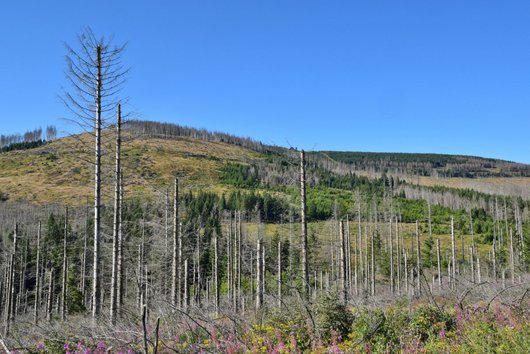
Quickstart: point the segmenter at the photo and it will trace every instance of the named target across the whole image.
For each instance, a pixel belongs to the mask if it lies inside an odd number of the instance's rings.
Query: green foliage
[[[83,296],[81,292],[77,287],[78,284],[76,283],[77,279],[73,268],[71,266],[71,270],[69,271],[68,282],[67,306],[69,315],[70,314],[83,313],[86,309],[83,303]]]
[[[220,182],[225,184],[232,185],[239,188],[255,188],[259,186],[259,180],[256,166],[244,165],[236,163],[228,163],[222,166],[219,177]]]
[[[415,335],[422,341],[426,341],[429,337],[436,336],[441,329],[448,330],[454,328],[454,322],[449,315],[437,307],[425,305],[417,308],[414,312],[410,320],[409,325]]]
[[[43,241],[44,247],[43,247],[48,256],[47,257],[52,267],[57,270],[62,267],[63,253],[64,227],[64,216],[56,216],[55,214],[51,213],[47,221],[45,228]]]
[[[26,142],[14,143],[0,148],[0,153],[18,150],[25,150],[39,147],[45,144],[45,141],[41,140],[37,140],[37,141]]]
[[[318,329],[321,336],[327,341],[331,339],[333,331],[334,332],[343,338],[348,334],[354,319],[354,317],[350,310],[340,301],[337,293],[330,293],[322,295],[318,298],[314,306],[316,322],[318,323]]]

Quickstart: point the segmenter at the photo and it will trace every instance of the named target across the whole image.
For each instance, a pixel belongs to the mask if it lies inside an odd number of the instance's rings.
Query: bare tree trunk
[[[293,255],[294,251],[293,242],[293,219],[292,210],[290,210],[289,219],[289,272],[291,280],[293,277],[293,271],[292,267],[293,263]]]
[[[307,245],[307,232],[306,209],[306,182],[305,159],[305,154],[304,150],[301,150],[300,159],[301,160],[300,167],[301,198],[301,217],[302,239],[302,274],[303,292],[306,300],[310,299],[309,298],[309,278],[308,274],[309,270],[308,268]]]
[[[429,238],[432,246],[433,243],[432,228],[431,209],[431,205],[429,201],[428,204],[428,218],[429,234]],[[430,260],[429,258],[429,263],[432,264],[432,252],[430,252],[429,254]]]
[[[12,298],[13,278],[13,266],[15,262],[14,254],[11,254],[7,273],[7,287],[6,296],[7,300],[5,306],[5,319],[4,336],[7,336],[9,334],[11,319]]]
[[[171,295],[171,301],[174,307],[178,305],[178,293],[177,289],[178,281],[178,275],[179,271],[178,266],[178,260],[179,252],[178,248],[179,242],[179,218],[178,214],[179,210],[179,197],[178,178],[175,178],[174,184],[174,188],[173,213],[174,211],[173,220],[173,241],[172,264],[172,272]]]
[[[116,137],[115,175],[115,184],[114,207],[113,232],[112,264],[110,304],[110,323],[115,324],[116,320],[118,301],[117,292],[118,294],[118,288],[121,284],[118,275],[118,265],[120,216],[120,178],[121,166],[120,168],[121,160],[120,161],[121,153],[121,105],[118,103],[117,110]]]
[[[359,292],[358,289],[358,260],[357,258],[359,246],[358,248],[358,237],[356,234],[354,237],[354,283],[355,293],[357,296]]]
[[[142,299],[142,279],[143,275],[142,262],[142,246],[140,243],[138,246],[138,254],[137,275],[137,305],[139,309],[142,309],[143,302]]]
[[[117,267],[117,284],[116,292],[117,294],[116,299],[117,301],[116,306],[116,310],[117,317],[121,317],[122,312],[122,308],[124,301],[124,286],[123,257],[124,240],[123,233],[123,206],[124,196],[123,173],[123,168],[120,167],[119,180],[120,178],[119,187],[119,204],[118,211],[119,209],[118,220],[118,244]]]
[[[178,243],[178,256],[177,263],[178,267],[177,278],[178,283],[177,290],[177,306],[182,306],[182,289],[183,285],[182,278],[182,269],[183,247],[183,237],[182,226],[183,228],[182,222],[179,222]]]
[[[371,262],[371,286],[370,290],[372,296],[375,296],[375,271],[376,271],[375,266],[375,262],[374,241],[374,231],[372,230],[370,234]]]
[[[392,233],[392,221],[393,217],[391,213],[390,215],[389,224],[389,236],[390,264],[390,290],[393,295],[395,293],[395,289],[394,268],[394,245]]]
[[[451,280],[450,282],[452,291],[453,290],[455,290],[456,286],[456,249],[455,245],[454,224],[454,220],[452,216],[451,219],[451,245],[452,251],[451,272]]]
[[[513,237],[513,233],[511,229],[510,229],[509,233],[510,239],[510,269],[512,284],[515,284],[515,263],[514,254]]]
[[[346,217],[346,280],[347,278],[346,285],[348,293],[348,297],[350,296],[351,290],[352,279],[351,262],[351,242],[350,227],[349,218],[347,214]]]
[[[262,273],[261,254],[262,256],[261,248],[262,240],[258,237],[257,243],[256,260],[256,310],[260,309],[263,302],[262,285],[262,277],[263,277]]]
[[[37,244],[36,267],[36,276],[35,293],[35,297],[34,320],[34,324],[37,325],[38,323],[39,314],[40,298],[39,299],[40,291],[40,272],[41,274],[40,265],[40,250],[41,228],[41,224],[40,220],[38,224],[37,237]]]
[[[227,241],[227,265],[226,263],[227,269],[226,267],[227,275],[227,297],[228,303],[231,303],[232,297],[232,290],[233,292],[232,284],[233,280],[232,279],[232,268],[231,270],[232,264],[231,254],[232,252],[232,216],[230,211],[229,213],[229,217],[227,237],[226,239]]]
[[[97,77],[96,82],[96,105],[95,128],[95,193],[94,216],[94,250],[93,273],[93,285],[92,316],[94,319],[101,314],[101,293],[100,244],[100,239],[101,217],[100,213],[101,205],[101,135],[102,123],[101,114],[102,110],[101,103],[102,81],[102,64],[101,59],[102,48],[99,44],[97,47],[96,60]]]
[[[437,264],[438,282],[440,289],[442,285],[442,277],[441,266],[440,247],[440,240],[438,239],[436,240],[437,250]]]
[[[167,296],[171,296],[171,284],[168,289],[169,280],[168,282],[169,277],[168,273],[170,270],[167,264],[169,261],[169,257],[170,252],[169,245],[169,210],[170,206],[169,195],[169,189],[167,186],[165,190],[164,219],[165,242],[164,255],[163,273],[164,294]]]
[[[346,271],[346,245],[344,233],[344,225],[343,220],[340,220],[339,225],[340,249],[340,286],[342,294],[342,299],[345,304],[348,300],[348,291],[346,283],[347,282],[346,277],[347,276]]]
[[[215,306],[215,310],[218,315],[219,312],[219,302],[220,298],[219,293],[219,271],[218,273],[219,265],[219,242],[217,233],[215,231],[214,240],[214,265],[213,269],[214,293],[215,298],[214,300]]]
[[[493,272],[493,278],[496,283],[497,280],[497,269],[496,258],[497,260],[496,253],[496,243],[495,234],[492,246],[492,254]]]
[[[233,282],[232,289],[232,307],[236,312],[237,308],[237,283],[238,279],[237,276],[238,266],[237,259],[238,237],[237,218],[237,214],[234,210],[233,217],[233,235],[232,258],[232,269],[233,279],[232,284]]]
[[[371,214],[370,216],[369,214],[365,224],[364,242],[365,246],[364,259],[365,270],[364,275],[364,288],[367,293],[368,291],[368,282],[369,278],[370,266],[368,260],[369,249],[368,236],[368,225],[372,226],[371,225]],[[368,214],[368,210],[367,213]]]
[[[421,295],[421,261],[420,242],[420,238],[419,234],[418,221],[416,221],[416,246],[417,266],[417,284],[416,284],[418,291],[418,295]]]
[[[48,321],[51,321],[51,317],[53,304],[54,286],[53,277],[54,273],[54,269],[52,268],[49,273],[48,286],[48,295],[46,311]]]
[[[405,282],[405,291],[407,295],[409,292],[409,282],[408,265],[407,254],[405,251],[404,256],[404,264]]]
[[[66,300],[67,292],[67,247],[68,225],[68,208],[66,208],[65,217],[64,231],[63,248],[63,263],[62,276],[61,299],[61,319],[63,322],[66,320],[66,316],[67,298]]]
[[[362,232],[361,215],[361,205],[359,200],[358,207],[358,234],[359,258],[359,274],[361,286],[364,290],[363,280],[364,282],[364,270],[363,259],[364,261],[363,254]]]
[[[84,237],[83,244],[83,251],[81,265],[81,284],[80,288],[84,305],[87,306],[86,292],[87,294],[86,287],[86,280],[87,258],[87,249],[89,221],[89,198],[87,195],[86,204],[85,227]]]
[[[15,322],[16,312],[16,302],[15,298],[16,294],[16,283],[15,285],[17,263],[16,258],[17,253],[18,235],[18,225],[16,222],[14,228],[13,248],[13,252],[11,256],[10,267],[9,283],[8,292],[8,298],[6,316],[6,325],[5,334],[7,335],[9,332],[9,328],[10,324]]]
[[[278,307],[281,307],[282,303],[282,260],[281,245],[281,241],[278,241],[278,245],[277,264],[277,287]]]
[[[183,277],[184,287],[184,294],[183,305],[184,311],[186,311],[189,304],[189,298],[188,279],[188,260],[187,257],[184,261],[184,273]]]
[[[401,273],[402,275],[401,268],[401,253],[400,238],[398,221],[398,217],[396,214],[395,221],[395,231],[397,247],[396,253],[397,255],[397,294],[401,296]]]
[[[241,304],[242,298],[242,229],[241,210],[238,213],[238,223],[239,221],[238,232],[237,261],[237,298],[236,309],[238,309]]]
[[[266,257],[265,246],[263,243],[263,239],[262,241],[262,254],[261,261],[262,273],[261,271],[262,277],[262,302],[263,304],[265,293],[266,295],[266,268],[265,263]]]
[[[470,254],[470,258],[471,274],[471,282],[474,283],[475,283],[475,272],[474,263],[474,259],[473,252],[474,254],[473,246],[469,247]]]
[[[482,282],[482,276],[481,271],[480,258],[481,257],[477,256],[477,280],[479,284]]]

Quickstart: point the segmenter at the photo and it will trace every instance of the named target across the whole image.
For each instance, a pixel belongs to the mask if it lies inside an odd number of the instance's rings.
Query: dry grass
[[[235,161],[243,163],[261,157],[257,153],[237,146],[221,143],[209,142],[188,138],[180,138],[171,140],[155,139],[137,139],[126,142],[123,147],[123,160],[125,185],[125,193],[132,196],[154,197],[167,186],[172,185],[175,174],[181,176],[182,187],[194,189],[198,188],[216,191],[225,191],[228,189],[218,184],[218,171],[226,161]],[[92,180],[93,176],[93,155],[90,135],[86,134],[81,136],[61,139],[38,148],[0,154],[0,191],[8,194],[11,200],[25,200],[37,203],[59,202],[76,205],[82,204],[93,192]],[[102,158],[102,174],[104,199],[110,200],[112,195],[114,160],[114,153],[112,143],[104,144],[105,153]]]

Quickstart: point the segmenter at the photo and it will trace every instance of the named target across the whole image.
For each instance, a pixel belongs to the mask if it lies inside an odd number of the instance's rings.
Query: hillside
[[[164,123],[134,121],[127,124],[123,155],[123,160],[127,194],[137,196],[153,196],[171,184],[175,175],[179,176],[185,188],[225,191],[233,187],[260,187],[266,189],[277,186],[294,185],[297,178],[297,154],[292,150],[275,146],[269,146],[251,139]],[[428,187],[439,186],[454,189],[471,189],[480,192],[529,198],[530,177],[527,177],[530,166],[501,160],[462,156],[426,154],[339,152],[309,152],[308,160],[313,168],[308,181],[315,186],[324,183],[329,186],[344,187],[344,183],[337,185],[336,177],[353,173],[373,179],[381,177],[384,172],[410,184]],[[75,204],[84,204],[86,196],[92,196],[92,163],[91,137],[88,133],[56,140],[30,149],[9,151],[0,153],[0,193],[11,200],[26,200],[39,203],[59,201]],[[112,132],[109,130],[103,160],[104,179],[111,182],[113,171],[113,155]],[[236,178],[249,178],[249,176],[228,176],[227,173],[245,174],[254,173],[255,185],[243,185],[225,179]],[[109,199],[112,192],[111,183],[105,183],[104,192]],[[228,163],[251,167],[235,169]],[[466,177],[453,177],[461,173]],[[441,178],[442,174],[454,176]]]
[[[319,152],[327,156],[332,160],[350,165],[357,170],[373,170],[377,172],[386,172],[417,175],[422,176],[430,176],[442,178],[457,177],[471,178],[486,177],[530,177],[530,165],[495,159],[472,156],[437,154],[413,153],[398,153],[360,152],[322,151]]]
[[[122,255],[124,292],[118,324],[141,323],[140,313],[171,328],[182,328],[182,338],[195,338],[195,332],[178,325],[191,319],[202,328],[207,326],[231,341],[243,342],[270,328],[255,319],[263,313],[271,327],[284,331],[283,342],[297,333],[308,333],[309,316],[314,312],[316,326],[326,322],[325,312],[344,317],[350,305],[357,309],[402,305],[408,306],[432,300],[453,304],[456,295],[465,293],[468,299],[480,303],[502,293],[501,288],[509,280],[512,291],[503,295],[503,299],[524,298],[528,284],[528,265],[530,261],[529,201],[492,195],[492,186],[481,192],[456,188],[467,182],[476,190],[479,182],[499,183],[501,195],[506,192],[510,181],[524,192],[528,177],[483,177],[479,178],[419,176],[405,169],[415,164],[433,164],[432,157],[414,155],[397,159],[404,162],[402,173],[376,169],[375,156],[392,164],[392,154],[367,154],[373,158],[364,165],[347,160],[335,161],[329,153],[311,152],[306,155],[306,206],[301,213],[300,158],[298,151],[262,144],[251,139],[155,122],[131,122],[125,127],[122,157],[125,196],[119,218],[114,218],[113,197],[114,147],[112,129],[104,130],[101,223],[101,284],[112,284],[116,251]],[[0,266],[1,274],[8,274],[8,259],[22,259],[16,295],[42,311],[34,316],[50,318],[50,334],[46,326],[41,337],[52,338],[81,331],[67,325],[88,322],[93,281],[87,274],[94,274],[91,207],[84,206],[93,199],[92,135],[83,134],[0,153]],[[18,317],[11,330],[23,333],[32,321],[22,302],[14,307]],[[227,317],[233,318],[233,329],[247,328],[245,334],[236,338],[222,332]],[[104,313],[112,307],[112,287],[102,287]],[[56,299],[57,306],[38,306],[38,286],[48,298]],[[200,346],[215,352],[221,347],[210,348],[212,334],[201,332]],[[308,290],[303,289],[302,264],[308,264]],[[114,325],[105,329],[89,329],[90,336],[103,330],[117,338]],[[476,159],[463,157],[445,157],[446,164]],[[58,318],[62,299],[68,303],[64,320]],[[491,170],[499,171],[506,162],[490,160]],[[172,191],[175,175],[180,181],[178,198]],[[345,319],[345,337],[352,326],[352,319]],[[170,284],[175,284],[178,301],[171,294]],[[59,353],[51,341],[42,346]],[[317,341],[299,336],[296,343]],[[77,347],[102,345],[85,341]],[[304,239],[307,246],[307,258],[302,258]],[[38,261],[38,252],[44,253],[44,261]],[[167,347],[185,348],[174,342]],[[446,313],[448,327],[454,322]],[[308,230],[304,237],[302,218]],[[124,237],[119,248],[120,228]],[[21,239],[22,246],[15,246],[16,239]],[[138,337],[125,341],[139,343]],[[418,317],[426,316],[420,307]],[[272,309],[282,316],[277,320]],[[300,315],[293,317],[292,308]],[[307,300],[300,297],[307,291]]]

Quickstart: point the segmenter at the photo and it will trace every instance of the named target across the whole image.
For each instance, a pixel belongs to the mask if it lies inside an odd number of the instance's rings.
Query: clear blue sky
[[[59,119],[67,114],[57,97],[65,83],[63,71],[65,66],[63,42],[75,44],[75,35],[88,25],[99,35],[115,34],[115,42],[130,42],[123,59],[133,68],[124,92],[131,98],[131,109],[141,113],[141,119],[166,121],[253,137],[265,142],[309,149],[448,153],[478,155],[530,163],[530,1],[393,0],[337,1],[248,1],[89,1],[19,1],[2,2],[0,29],[2,83],[0,87],[0,133],[22,132],[26,129],[54,124],[62,131],[76,131]]]

